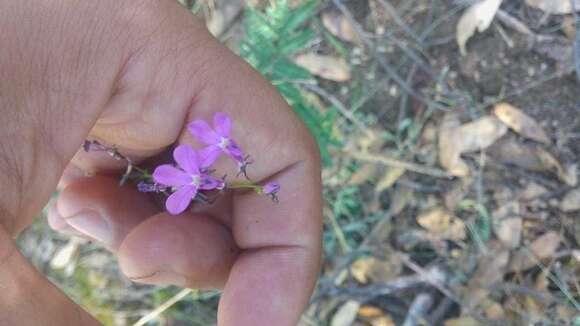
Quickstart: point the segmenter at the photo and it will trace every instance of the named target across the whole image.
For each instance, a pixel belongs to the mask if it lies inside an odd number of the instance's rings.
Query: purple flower
[[[201,120],[197,120],[189,124],[189,131],[201,142],[209,146],[202,150],[205,160],[201,163],[203,167],[208,167],[219,157],[221,153],[225,153],[236,161],[241,170],[247,166],[248,161],[240,147],[230,136],[232,127],[231,119],[226,113],[218,112],[214,114],[213,123],[213,130],[206,121]]]
[[[270,182],[263,186],[262,191],[263,194],[268,195],[275,201],[278,201],[278,199],[277,195],[280,190],[281,187],[280,186],[277,182]]]
[[[178,167],[169,164],[158,166],[153,173],[153,178],[156,183],[172,188],[175,192],[169,196],[166,202],[166,208],[169,213],[176,215],[181,213],[186,210],[190,203],[197,195],[199,190],[207,190],[223,188],[223,181],[216,179],[209,175],[205,174],[202,169],[203,163],[208,161],[204,154],[197,152],[187,145],[180,145],[174,149],[173,155]]]

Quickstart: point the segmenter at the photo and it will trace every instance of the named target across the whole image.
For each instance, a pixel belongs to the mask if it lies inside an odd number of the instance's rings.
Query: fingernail
[[[149,275],[142,276],[136,277],[129,277],[132,281],[142,283],[160,285],[172,285],[181,287],[185,287],[187,284],[187,280],[184,276],[177,273],[171,271],[167,271],[163,270],[164,271],[158,271]]]
[[[112,234],[111,229],[109,225],[96,211],[90,210],[84,210],[76,214],[71,217],[65,219],[68,224],[78,231],[96,240],[105,244],[109,244],[112,240]]]

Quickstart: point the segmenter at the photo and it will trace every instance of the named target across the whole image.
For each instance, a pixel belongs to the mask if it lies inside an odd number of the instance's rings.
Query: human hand
[[[50,226],[63,232],[79,234],[102,243],[118,255],[121,268],[128,277],[139,282],[203,288],[224,288],[218,314],[219,325],[295,325],[307,302],[318,273],[321,235],[321,188],[318,149],[305,128],[271,85],[238,58],[209,36],[204,27],[172,0],[122,1],[64,1],[0,0],[0,45],[0,72],[4,78],[0,86],[1,121],[0,176],[5,182],[0,195],[0,300],[0,325],[90,325],[96,322],[51,285],[17,252],[11,238],[29,224],[47,202],[64,170],[61,195],[49,213]],[[235,123],[234,136],[255,161],[250,170],[253,180],[264,180],[274,177],[283,187],[282,199],[276,204],[253,194],[231,193],[210,206],[194,206],[193,211],[171,217],[150,197],[129,186],[118,187],[118,176],[123,166],[101,153],[86,153],[77,150],[86,138],[113,145],[137,161],[153,161],[162,156],[166,148],[175,143],[196,144],[184,127],[193,119],[209,120],[215,111],[227,111]],[[216,169],[235,176],[235,167],[221,160]],[[85,171],[93,173],[95,177],[83,177]]]

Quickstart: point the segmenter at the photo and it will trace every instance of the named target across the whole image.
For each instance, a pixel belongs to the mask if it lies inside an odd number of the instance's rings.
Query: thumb
[[[12,239],[4,228],[0,226],[0,287],[2,291],[0,298],[0,304],[2,308],[1,325],[50,325],[101,325],[81,308],[70,300],[43,276],[21,255]]]

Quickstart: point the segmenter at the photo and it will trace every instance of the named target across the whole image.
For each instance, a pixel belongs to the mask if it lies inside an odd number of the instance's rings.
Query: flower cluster
[[[174,215],[184,212],[190,205],[193,200],[199,200],[205,202],[210,202],[209,194],[230,189],[246,188],[271,197],[274,202],[278,200],[277,194],[280,190],[280,185],[274,181],[262,186],[253,183],[247,176],[247,168],[251,161],[238,144],[231,136],[232,124],[230,117],[226,113],[218,112],[213,116],[213,129],[206,121],[198,120],[189,124],[188,130],[201,143],[205,145],[203,149],[197,150],[188,145],[178,145],[173,152],[173,158],[176,164],[164,164],[155,168],[154,172],[150,174],[145,170],[133,166],[130,160],[121,154],[114,148],[109,148],[95,141],[86,141],[84,147],[86,151],[105,151],[114,158],[126,160],[128,164],[127,172],[123,180],[130,178],[129,174],[136,172],[138,181],[137,189],[142,192],[150,192],[163,193],[168,196],[165,205],[168,212]],[[214,177],[212,167],[222,154],[226,155],[236,163],[239,173],[244,175],[248,182],[237,184],[227,182],[226,177],[220,178]]]

